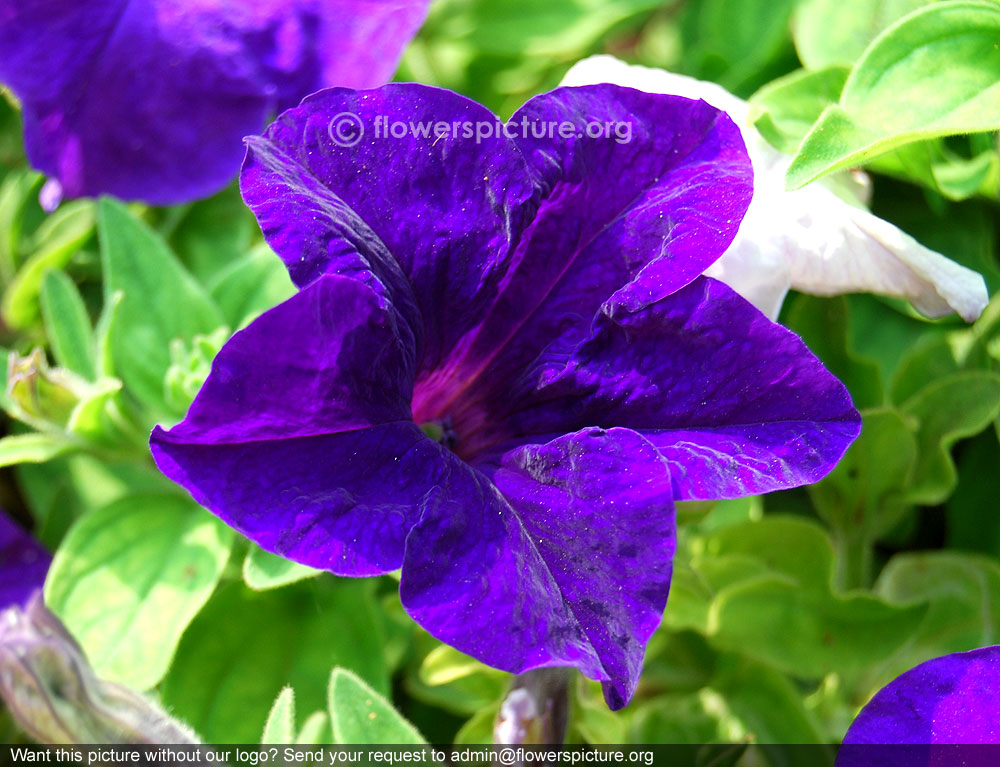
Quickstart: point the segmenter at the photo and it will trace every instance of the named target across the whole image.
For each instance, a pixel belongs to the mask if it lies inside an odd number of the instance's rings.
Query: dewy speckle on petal
[[[366,91],[332,89],[312,95],[250,142],[240,186],[273,250],[284,260],[300,292],[231,337],[182,423],[153,433],[151,448],[160,469],[219,517],[270,552],[339,574],[357,576],[401,570],[400,595],[406,611],[431,634],[477,659],[510,672],[567,665],[602,683],[609,706],[623,707],[636,690],[646,644],[659,623],[671,582],[676,500],[726,498],[797,486],[825,476],[858,433],[859,417],[846,391],[794,335],[772,322],[723,284],[699,275],[728,248],[751,198],[751,168],[739,131],[726,115],[703,102],[604,85],[561,89],[533,98],[511,118],[511,125],[590,121],[630,125],[631,138],[496,133],[481,140],[430,136],[393,139],[368,131],[350,147],[331,146],[326,131],[307,129],[347,112],[369,127],[381,120],[497,123],[486,108],[448,91],[406,83]]]

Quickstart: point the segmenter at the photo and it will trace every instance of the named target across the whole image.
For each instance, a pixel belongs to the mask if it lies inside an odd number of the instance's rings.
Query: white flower
[[[749,122],[749,105],[716,84],[652,68],[629,65],[611,56],[595,56],[577,63],[566,75],[562,85],[582,85],[606,82],[650,92],[679,95],[704,101],[727,112],[741,128],[754,169],[754,197],[733,244],[705,274],[721,279],[771,317],[776,317],[789,287],[818,296],[867,291],[905,299],[926,316],[937,317],[956,312],[969,322],[977,318],[988,303],[988,293],[982,276],[925,247],[892,224],[842,199],[826,183],[813,183],[797,191],[785,191],[784,177],[791,158],[770,146]],[[868,177],[856,172],[829,177],[829,183],[847,184],[862,205]]]

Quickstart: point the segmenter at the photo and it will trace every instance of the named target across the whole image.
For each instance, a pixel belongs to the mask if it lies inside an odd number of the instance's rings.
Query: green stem
[[[842,533],[836,536],[837,554],[837,564],[836,581],[841,590],[869,589],[872,584],[873,558],[874,551],[872,543],[866,536],[854,535],[846,535]]]

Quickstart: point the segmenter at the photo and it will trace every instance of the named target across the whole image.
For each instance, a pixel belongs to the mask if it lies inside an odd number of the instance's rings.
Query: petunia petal
[[[413,377],[413,339],[399,326],[378,297],[363,284],[345,277],[327,275],[260,317],[230,339],[214,360],[211,373],[182,422],[167,433],[160,429],[155,433],[174,442],[190,444],[236,443],[307,436],[354,430],[384,423],[410,419],[409,402]]]
[[[635,691],[646,643],[658,624],[668,596],[675,536],[670,477],[666,464],[646,439],[631,431],[590,429],[539,445],[516,448],[487,470],[507,503],[500,503],[488,487],[481,487],[479,503],[428,504],[425,514],[408,539],[400,592],[407,611],[436,637],[493,666],[515,672],[543,666],[570,665],[603,682],[609,706],[621,708]]]
[[[441,449],[423,435],[410,419],[409,396],[413,373],[413,341],[400,337],[399,328],[377,295],[358,281],[327,274],[235,335],[217,356],[210,375],[183,422],[170,430],[155,429],[150,444],[159,468],[230,525],[267,549],[309,565],[351,575],[381,573],[400,567],[405,535],[418,517],[424,483],[432,487]]]
[[[200,444],[171,441],[171,433],[155,432],[151,447],[159,469],[169,478],[186,488],[192,496],[226,523],[267,550],[306,565],[346,576],[376,575],[396,570],[402,565],[405,539],[411,527],[419,520],[425,499],[445,483],[448,471],[443,448],[426,437],[412,422],[399,421],[340,433],[237,443]]]
[[[686,285],[720,256],[732,240],[750,199],[753,176],[738,129],[724,114],[702,102],[654,95],[609,85],[560,89],[530,99],[509,121],[527,159],[543,203],[514,255],[511,273],[465,357],[448,366],[450,379],[467,382],[481,376],[482,383],[468,389],[501,384],[557,337],[582,339],[600,306],[634,311]],[[427,409],[445,413],[459,394],[443,388]],[[577,126],[570,138],[557,133],[538,138],[535,131],[549,125]],[[598,137],[588,134],[599,126],[604,133]],[[628,126],[616,134],[614,126]]]
[[[629,65],[610,56],[596,56],[577,63],[566,76],[564,84],[614,83],[651,92],[700,98],[729,113],[741,128],[754,168],[754,197],[737,237],[722,258],[705,273],[726,282],[774,319],[789,286],[804,292],[825,295],[854,292],[872,292],[906,299],[931,318],[955,312],[970,322],[979,316],[989,300],[982,276],[925,247],[893,225],[844,200],[824,183],[812,184],[798,191],[785,191],[784,178],[791,158],[770,146],[751,124],[748,105],[716,84],[657,69]]]
[[[908,671],[880,690],[858,715],[844,738],[845,750],[838,759],[838,765],[859,763],[846,758],[851,754],[850,748],[868,744],[1000,744],[1000,697],[996,693],[1000,680],[1000,645],[933,658]],[[856,747],[855,755],[863,755],[865,751]]]
[[[52,557],[39,543],[4,512],[0,510],[0,611],[13,605],[20,606],[25,605],[32,593],[42,587]]]
[[[531,98],[511,119],[512,126],[525,119],[531,124],[569,124],[586,127],[583,135],[536,138],[533,132],[517,139],[544,199],[527,240],[516,286],[519,295],[532,297],[525,306],[541,304],[531,322],[536,325],[555,309],[558,316],[591,317],[602,304],[634,311],[686,285],[722,254],[735,235],[752,193],[752,173],[739,130],[725,114],[701,101],[655,95],[610,85],[562,88]],[[611,134],[593,139],[587,132],[598,125]],[[621,136],[607,126],[629,126]],[[615,168],[612,179],[600,171]]]
[[[844,386],[827,371],[796,335],[773,323],[723,283],[703,277],[664,300],[636,314],[601,315],[595,323],[591,338],[575,348],[555,349],[516,382],[508,382],[506,436],[542,434],[591,425],[630,428],[642,432],[669,462],[677,500],[724,498],[755,494],[814,482],[830,471],[859,431],[860,419]],[[504,435],[485,433],[478,438],[485,444]]]
[[[363,93],[334,88],[310,96],[298,107],[283,114],[260,138],[252,139],[240,186],[270,245],[285,262],[295,283],[302,287],[326,271],[352,275],[380,288],[397,305],[415,301],[426,325],[423,369],[430,369],[474,327],[494,296],[507,267],[509,250],[533,210],[532,189],[524,160],[508,137],[494,135],[476,140],[449,135],[395,138],[390,132],[394,126],[473,125],[479,122],[493,127],[498,119],[481,105],[449,91],[413,84],[398,84]],[[335,139],[349,128],[361,131],[355,144],[343,147]]]
[[[0,0],[0,80],[10,86],[22,103],[26,150],[33,165],[58,179],[67,196],[110,194],[164,205],[189,200],[217,191],[236,174],[243,151],[241,137],[259,130],[269,115],[324,85],[371,87],[391,77],[401,52],[426,13],[426,0],[398,0],[384,3],[337,0],[267,0],[251,3],[205,0],[52,0],[30,3]]]
[[[809,215],[804,212],[796,219],[793,232],[786,229],[780,234],[771,228],[771,241],[789,255],[791,285],[798,290],[817,295],[830,295],[855,292],[871,292],[907,299],[919,311],[929,317],[941,317],[955,312],[969,323],[979,317],[989,300],[983,276],[929,249],[892,224],[862,209],[846,204],[824,186],[814,185],[801,191],[814,193]],[[798,248],[789,248],[790,237],[797,237]],[[755,226],[765,226],[764,217],[755,220]],[[779,222],[768,221],[773,228]]]

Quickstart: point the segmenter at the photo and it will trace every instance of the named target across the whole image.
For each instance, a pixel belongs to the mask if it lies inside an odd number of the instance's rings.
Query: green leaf
[[[1000,515],[995,511],[996,491],[994,484],[983,479],[993,476],[1000,464],[1000,444],[995,430],[986,430],[964,445],[956,461],[958,470],[958,484],[955,491],[947,503],[948,548],[982,552],[1000,558]]]
[[[663,695],[637,706],[632,718],[629,742],[638,743],[706,744],[723,742],[731,743],[740,741],[745,735],[745,731],[727,708],[725,699],[713,690],[707,688],[695,694],[675,695]]]
[[[302,565],[275,554],[266,551],[252,543],[243,562],[243,580],[251,589],[262,591],[277,588],[320,575],[322,571]]]
[[[131,461],[116,462],[106,459],[98,459],[86,453],[76,453],[38,464],[19,464],[15,470],[18,486],[28,503],[36,522],[36,534],[50,549],[56,549],[73,521],[84,514],[107,505],[124,496],[132,494],[166,494],[175,491],[175,486],[150,464]]]
[[[329,686],[329,711],[335,742],[342,744],[391,744],[426,745],[425,741],[418,731],[394,709],[390,703],[355,674],[345,668],[335,668],[331,674]]]
[[[111,328],[111,343],[115,367],[127,390],[152,410],[156,418],[168,418],[175,415],[164,401],[163,380],[170,365],[169,346],[174,338],[190,341],[198,334],[208,334],[224,324],[221,313],[204,290],[184,268],[158,235],[145,224],[137,219],[120,203],[108,198],[101,198],[98,211],[98,224],[104,274],[106,301],[119,290],[124,295]]]
[[[894,374],[890,385],[890,400],[897,405],[905,402],[919,393],[928,383],[960,371],[962,366],[956,358],[956,350],[953,336],[936,334],[927,334],[912,348],[905,354]]]
[[[527,3],[522,0],[439,0],[432,4],[426,21],[405,55],[401,72],[401,78],[450,88],[483,103],[499,115],[509,115],[530,96],[555,87],[571,62],[578,60],[602,46],[607,35],[629,34],[640,28],[662,5],[662,0],[549,0],[543,3]]]
[[[750,102],[754,110],[752,119],[759,132],[777,149],[790,154],[794,154],[805,136],[827,106],[838,101],[850,71],[848,67],[834,66],[817,71],[799,70],[769,83],[755,93]]]
[[[790,302],[785,317],[785,322],[791,329],[800,334],[807,345],[848,388],[857,407],[863,408],[881,405],[884,398],[880,373],[876,363],[857,354],[851,346],[849,314],[846,300],[842,297],[822,298],[797,293]]]
[[[322,711],[317,711],[310,715],[306,720],[295,741],[297,744],[305,745],[332,744],[332,736],[328,714]]]
[[[233,537],[232,531],[188,498],[178,496],[130,495],[82,517],[71,530],[57,552],[45,585],[45,602],[59,616],[87,652],[89,660],[99,675],[139,690],[151,689],[163,676],[184,630],[211,594],[227,561]]]
[[[713,647],[742,653],[798,677],[817,678],[829,673],[861,669],[900,646],[923,616],[924,607],[890,605],[864,592],[836,593],[832,588],[834,561],[832,544],[821,526],[803,519],[770,515],[759,521],[727,527],[689,542],[691,570],[696,573],[708,599],[707,616],[703,630]],[[664,619],[670,625],[670,605]]]
[[[88,200],[75,200],[63,206],[46,219],[35,235],[35,250],[19,270],[3,295],[2,310],[3,318],[12,328],[23,329],[29,327],[39,316],[39,294],[44,275],[50,270],[64,267],[92,235],[95,216],[93,203]]]
[[[714,675],[719,655],[710,645],[704,636],[694,631],[674,631],[662,630],[655,633],[651,639],[645,656],[642,680],[644,693],[650,695],[664,691],[678,692],[695,691],[708,685]]]
[[[956,471],[950,455],[950,447],[960,439],[977,434],[989,425],[1000,412],[1000,376],[977,371],[954,373],[931,383],[903,404],[901,412],[916,418],[919,424],[917,435],[919,456],[911,484],[907,490],[906,497],[909,502],[927,505],[942,503],[950,495],[956,484]]]
[[[91,381],[95,381],[97,377],[93,331],[83,300],[75,284],[63,271],[55,269],[47,272],[43,278],[40,297],[44,325],[56,363]]]
[[[499,710],[496,706],[481,709],[472,715],[459,730],[456,734],[454,740],[455,745],[493,745],[494,739],[494,725]]]
[[[820,482],[810,487],[809,491],[818,512],[837,531],[839,539],[846,545],[869,545],[896,525],[909,506],[906,496],[906,490],[916,463],[918,450],[914,423],[908,423],[896,410],[882,409],[864,413],[861,433],[834,470]]]
[[[865,669],[900,647],[919,625],[926,610],[922,605],[907,607],[890,605],[877,598],[864,593],[852,593],[843,597],[822,597],[804,591],[799,583],[790,578],[767,574],[735,584],[722,591],[713,603],[709,626],[711,640],[716,646],[745,654],[774,666],[787,673],[806,678],[820,678],[831,672],[851,672]]]
[[[841,0],[806,0],[799,4],[793,17],[792,33],[798,55],[807,68],[814,70],[836,65],[850,66],[856,62],[879,33],[907,14],[928,4],[931,0],[869,0],[846,7]]]
[[[253,216],[243,201],[237,184],[233,183],[217,194],[189,205],[169,233],[169,244],[172,251],[180,255],[190,271],[201,283],[206,284],[213,280],[220,271],[245,258],[255,239],[260,239],[260,230]]]
[[[124,292],[117,291],[109,296],[105,296],[104,305],[94,330],[95,360],[98,372],[102,377],[115,377],[115,356],[112,341],[119,318],[120,308],[124,299]]]
[[[509,675],[485,665],[447,645],[437,644],[424,658],[420,665],[416,678],[408,677],[406,681],[406,691],[414,697],[433,705],[464,715],[469,715],[489,705],[497,703],[503,696],[509,684]]]
[[[253,592],[237,581],[221,586],[185,633],[161,689],[165,704],[212,743],[255,742],[260,736],[273,702],[283,686],[295,688],[297,709],[304,712],[327,709],[327,677],[335,664],[353,669],[383,694],[389,691],[389,678],[383,655],[383,630],[373,610],[375,581],[325,578],[295,584],[279,591]]]
[[[24,463],[43,463],[78,448],[78,446],[69,440],[63,435],[50,433],[36,432],[24,434],[7,436],[0,438],[0,467],[9,466]]]
[[[883,570],[875,588],[882,597],[897,604],[929,600],[930,606],[923,620],[904,647],[884,661],[873,665],[869,687],[872,692],[905,671],[930,658],[1000,643],[1000,565],[993,559],[978,555],[944,551],[936,552],[899,554],[892,558]]]
[[[855,294],[844,297],[849,307],[851,346],[861,357],[873,360],[878,363],[883,381],[891,381],[902,355],[928,334],[929,326],[926,321],[916,319],[901,308],[900,304],[893,305],[888,299],[868,294]]]
[[[867,165],[870,170],[924,186],[937,192],[952,200],[964,200],[978,194],[988,197],[996,197],[1000,184],[1000,157],[994,149],[988,148],[966,157],[951,150],[942,137],[907,143],[892,151],[871,160]],[[953,138],[954,143],[976,144],[975,140],[988,134],[974,134],[968,137]]]
[[[839,104],[828,107],[803,141],[785,179],[789,188],[795,189],[836,170],[856,165],[918,139],[1000,129],[1000,6],[992,0],[944,0],[910,14],[874,40],[847,79]]]
[[[718,673],[710,686],[725,697],[732,713],[756,743],[771,743],[819,744],[825,742],[825,738],[815,718],[806,708],[799,690],[786,676],[768,667],[739,656],[726,655],[720,664]],[[826,761],[832,764],[832,758]]]
[[[41,184],[43,176],[33,171],[27,170],[16,170],[5,176],[0,187],[0,276],[3,284],[8,284],[13,278],[19,264],[21,238],[27,216],[24,215],[25,210],[33,200],[33,195]]]
[[[685,5],[681,18],[681,33],[686,41],[683,54],[682,71],[698,78],[712,80],[739,95],[770,79],[769,72],[773,70],[786,71],[783,61],[795,58],[788,37],[788,22],[796,0],[703,0]]]
[[[477,51],[510,55],[527,54],[536,56],[574,53],[584,50],[598,40],[608,29],[632,16],[653,10],[660,5],[660,0],[555,0],[551,2],[526,4],[517,0],[473,0],[470,11],[477,26],[467,29],[469,40]]]
[[[262,245],[253,249],[244,257],[234,261],[214,279],[209,288],[213,297],[230,327],[239,328],[261,313],[277,305],[294,294],[295,289],[284,265],[268,246]]]
[[[597,685],[588,683],[587,688],[594,688],[595,695],[576,695],[572,702],[573,707],[570,719],[571,734],[585,743],[596,745],[627,742],[627,730],[626,721],[620,716],[609,710]]]
[[[294,742],[296,733],[295,726],[295,698],[293,689],[289,687],[284,687],[275,701],[268,716],[260,743],[265,745],[272,744],[290,744]]]

